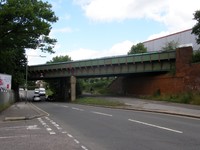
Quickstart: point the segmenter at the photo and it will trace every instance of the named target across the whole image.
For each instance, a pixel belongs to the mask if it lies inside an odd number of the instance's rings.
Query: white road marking
[[[74,139],[74,140],[78,145],[80,142],[78,140]]]
[[[24,129],[25,128],[29,130],[34,129],[41,129],[36,126],[38,125],[30,125],[28,126],[20,126],[6,127],[0,128],[0,130],[11,130]]]
[[[102,115],[112,117],[114,115],[104,113],[93,111],[92,112],[92,113]]]
[[[61,132],[64,134],[67,134],[67,132],[65,131]]]
[[[52,131],[52,129],[50,128],[46,128],[47,131]]]
[[[50,136],[51,135],[57,134],[54,132],[49,132]]]
[[[23,138],[30,137],[30,135],[21,135],[19,136],[10,136],[0,137],[0,139],[4,139],[15,138]]]
[[[37,125],[32,125],[31,127],[31,125],[27,127],[27,130],[33,130],[40,129],[40,127],[39,129]]]
[[[72,109],[80,111],[85,111],[83,109],[75,108],[77,107],[72,107]]]
[[[87,150],[88,150],[85,146],[81,146],[82,149]]]
[[[62,130],[62,128],[60,127],[55,127],[59,130]]]
[[[71,138],[72,138],[74,137],[70,134],[66,134]]]
[[[184,133],[181,131],[172,129],[160,126],[158,126],[156,125],[143,122],[131,119],[128,119],[129,121],[141,124],[153,127],[161,129],[170,131],[178,133]]]
[[[64,106],[62,107],[69,108],[69,106],[68,106]]]

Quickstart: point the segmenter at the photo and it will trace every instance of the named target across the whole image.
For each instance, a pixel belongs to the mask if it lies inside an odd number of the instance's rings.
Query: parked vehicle
[[[33,101],[41,101],[40,94],[39,93],[39,89],[35,89],[34,92]]]
[[[36,88],[34,91],[33,101],[42,101],[46,100],[46,92],[45,88]]]
[[[42,96],[46,96],[46,92],[45,88],[39,88],[39,95]]]

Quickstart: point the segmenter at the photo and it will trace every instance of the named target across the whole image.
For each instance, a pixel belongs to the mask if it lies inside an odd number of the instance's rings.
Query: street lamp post
[[[28,56],[33,57],[39,57],[44,58],[47,56],[37,55],[28,55],[26,54],[27,61],[26,66],[26,71],[25,84],[25,93],[26,91],[25,96],[25,103],[29,102],[28,101],[27,98],[28,92],[27,94],[28,90],[27,87],[28,89],[28,82],[27,84],[28,78]]]

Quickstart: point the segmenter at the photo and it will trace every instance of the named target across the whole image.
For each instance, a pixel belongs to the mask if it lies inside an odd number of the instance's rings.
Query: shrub
[[[198,50],[194,52],[192,57],[192,61],[193,63],[200,62],[200,50]]]

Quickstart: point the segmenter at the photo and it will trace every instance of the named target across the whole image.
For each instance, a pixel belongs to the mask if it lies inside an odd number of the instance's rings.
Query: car
[[[34,92],[33,101],[41,101],[40,94],[39,93],[39,89],[35,89]]]
[[[33,101],[41,101],[41,100],[40,96],[34,96]]]

